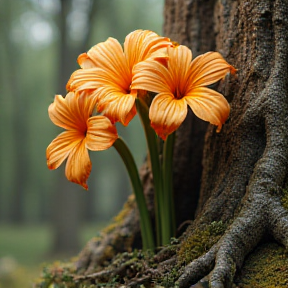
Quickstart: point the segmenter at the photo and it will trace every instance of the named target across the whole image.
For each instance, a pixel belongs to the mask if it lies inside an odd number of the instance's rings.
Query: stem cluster
[[[149,115],[149,109],[147,103],[141,98],[136,99],[136,100],[136,107],[144,129],[149,153],[149,158],[151,162],[155,195],[155,201],[154,199],[155,208],[156,242],[157,246],[165,245],[170,243],[170,238],[174,236],[175,232],[175,218],[173,192],[173,175],[172,171],[173,151],[175,137],[175,133],[168,136],[167,140],[162,144],[150,124]],[[138,207],[140,215],[140,223],[143,245],[143,249],[149,249],[154,250],[155,246],[153,227],[147,206],[141,181],[139,175],[138,170],[132,155],[129,149],[123,140],[120,138],[115,141],[114,146],[120,155],[128,171]]]

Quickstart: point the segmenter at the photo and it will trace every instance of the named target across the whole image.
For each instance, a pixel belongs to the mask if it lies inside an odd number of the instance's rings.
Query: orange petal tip
[[[231,64],[230,66],[230,72],[233,76],[234,75],[237,73],[238,69],[234,68]]]

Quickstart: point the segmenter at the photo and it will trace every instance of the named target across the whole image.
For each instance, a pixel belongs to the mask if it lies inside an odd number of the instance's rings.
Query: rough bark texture
[[[179,225],[187,220],[193,220],[185,232],[179,230],[180,237],[177,243],[160,251],[153,259],[154,266],[142,265],[141,273],[134,267],[135,273],[131,276],[131,267],[127,270],[127,261],[112,273],[110,269],[81,277],[84,279],[104,279],[109,273],[114,276],[121,274],[124,283],[130,287],[155,282],[167,287],[177,286],[182,287],[203,287],[220,288],[232,287],[233,281],[240,287],[251,287],[243,282],[245,277],[240,273],[245,257],[264,241],[274,241],[288,248],[288,192],[284,190],[286,184],[288,163],[288,79],[287,75],[288,59],[288,2],[284,0],[221,0],[178,0],[166,0],[164,34],[172,39],[191,48],[194,56],[209,51],[219,51],[229,63],[238,69],[238,78],[228,77],[215,88],[226,96],[231,106],[230,117],[220,133],[216,134],[216,129],[195,118],[191,113],[178,131],[174,159],[174,178],[175,200]],[[78,259],[78,267],[90,272],[99,270],[105,259],[111,259],[117,252],[127,250],[127,247],[139,247],[139,227],[133,199],[116,224],[99,239],[92,240],[81,253]],[[149,202],[153,199],[153,188],[149,169],[143,165],[142,177]],[[254,287],[287,287],[287,278],[276,283]],[[280,271],[288,270],[287,259],[285,255],[286,266],[281,265]],[[255,254],[259,253],[267,250],[266,245],[263,249],[257,248]],[[280,249],[275,255],[281,255],[285,252]]]
[[[282,207],[280,198],[287,176],[288,159],[287,93],[288,19],[288,1],[166,1],[166,18],[170,24],[166,26],[166,35],[178,37],[178,41],[185,43],[194,51],[202,53],[214,46],[227,60],[238,69],[238,79],[234,81],[228,80],[220,84],[218,88],[227,98],[231,105],[231,117],[219,135],[212,126],[208,128],[205,139],[201,187],[196,220],[186,233],[190,236],[200,224],[208,224],[214,221],[222,221],[231,224],[223,236],[208,253],[188,265],[177,283],[183,288],[209,274],[205,281],[210,281],[210,287],[230,287],[235,273],[235,268],[239,270],[243,263],[245,256],[256,246],[267,232],[287,248],[288,232],[287,211]]]

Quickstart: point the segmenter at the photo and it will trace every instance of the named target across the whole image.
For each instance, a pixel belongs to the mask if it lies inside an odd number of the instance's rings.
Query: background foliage
[[[14,269],[18,265],[36,265],[44,254],[76,252],[98,230],[102,223],[110,220],[121,208],[127,196],[131,193],[128,177],[119,157],[112,147],[107,151],[91,154],[93,169],[90,177],[88,192],[66,180],[63,168],[50,172],[46,165],[45,151],[47,146],[61,130],[54,126],[48,116],[47,109],[56,94],[64,94],[66,82],[69,76],[78,66],[76,60],[78,55],[99,42],[104,41],[109,37],[114,37],[123,43],[126,35],[137,28],[150,29],[161,34],[163,18],[163,1],[154,0],[0,0],[0,185],[0,288],[5,278],[3,272],[9,265]],[[144,159],[146,148],[145,139],[140,126],[138,117],[126,128],[118,126],[119,132],[128,142],[139,166]],[[6,281],[5,288],[9,286]]]

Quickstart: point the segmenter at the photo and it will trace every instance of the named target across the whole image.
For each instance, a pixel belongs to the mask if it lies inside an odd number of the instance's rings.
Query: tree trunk
[[[288,247],[288,193],[285,189],[288,164],[288,80],[287,76],[288,38],[288,2],[284,0],[205,0],[176,1],[166,0],[164,34],[173,40],[191,47],[194,56],[209,51],[219,51],[229,63],[238,69],[238,78],[228,77],[219,83],[217,88],[228,100],[231,106],[231,116],[218,134],[214,126],[209,126],[191,113],[177,132],[177,139],[174,157],[174,186],[179,239],[166,248],[160,250],[153,258],[154,266],[146,263],[140,272],[125,261],[121,268],[115,268],[119,260],[118,255],[110,268],[99,271],[105,260],[109,260],[117,253],[134,247],[139,247],[139,227],[133,199],[128,202],[113,227],[105,231],[101,237],[90,241],[80,254],[77,262],[79,274],[85,269],[87,275],[76,278],[97,281],[111,279],[117,275],[120,283],[125,283],[130,287],[150,283],[158,283],[166,287],[192,287],[232,287],[233,282],[242,287],[287,287],[288,271],[287,259],[281,247]],[[255,275],[255,269],[265,269],[273,257],[286,259],[284,264],[271,272],[277,274],[278,269],[282,273],[280,278],[271,284],[263,283]],[[142,169],[142,177],[148,202],[152,202],[153,188],[149,169],[144,165]],[[250,263],[261,262],[255,255],[268,255],[263,268],[255,267]],[[248,253],[255,251],[247,258]]]
[[[210,282],[210,287],[230,287],[236,270],[242,267],[245,256],[255,248],[267,233],[280,243],[287,247],[288,239],[287,211],[281,204],[281,197],[287,176],[288,159],[287,98],[288,37],[287,33],[288,23],[288,1],[240,1],[173,1],[167,0],[165,12],[166,21],[165,34],[178,41],[191,47],[194,54],[203,53],[209,50],[219,51],[229,63],[238,69],[238,80],[232,81],[227,79],[218,85],[218,90],[226,96],[231,106],[230,118],[219,135],[215,133],[215,128],[210,126],[206,132],[202,163],[203,167],[200,194],[195,221],[188,229],[186,239],[182,242],[187,244],[201,225],[208,225],[212,223],[226,223],[228,227],[225,233],[208,252],[186,266],[178,281],[179,287],[187,287],[206,275],[210,275],[204,280]]]

